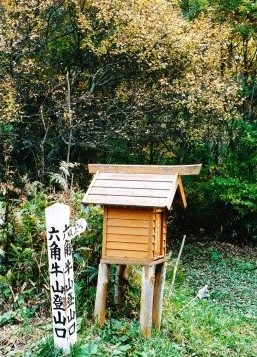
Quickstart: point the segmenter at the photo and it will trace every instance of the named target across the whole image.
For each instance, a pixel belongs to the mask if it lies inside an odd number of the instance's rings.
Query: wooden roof
[[[149,207],[164,208],[170,209],[172,205],[175,195],[179,202],[184,207],[186,207],[186,200],[182,183],[178,172],[171,174],[149,173],[141,173],[134,169],[134,173],[130,172],[105,172],[97,171],[83,199],[83,203],[86,204],[112,205],[119,206]],[[107,165],[110,167],[115,165]]]

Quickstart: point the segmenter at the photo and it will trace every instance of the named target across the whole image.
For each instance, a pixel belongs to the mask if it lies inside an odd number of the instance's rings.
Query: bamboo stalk
[[[186,237],[186,235],[184,235],[182,241],[179,252],[175,265],[173,273],[173,276],[170,288],[170,297],[172,296],[174,288],[176,276],[178,267],[180,260],[180,259],[184,245]]]

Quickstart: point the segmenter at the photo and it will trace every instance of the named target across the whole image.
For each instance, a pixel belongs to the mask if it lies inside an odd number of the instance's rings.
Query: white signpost
[[[53,327],[54,343],[55,347],[60,348],[69,354],[70,348],[77,340],[76,319],[73,261],[72,256],[71,239],[85,231],[87,223],[83,218],[76,221],[74,226],[70,227],[70,206],[60,203],[56,203],[45,209],[47,239],[50,281],[52,314],[53,320]]]

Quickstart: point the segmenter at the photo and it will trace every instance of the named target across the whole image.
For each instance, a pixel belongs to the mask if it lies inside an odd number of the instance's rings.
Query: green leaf
[[[7,312],[0,316],[0,327],[1,327],[7,324],[8,323],[9,323],[15,318],[16,314],[16,312],[12,311],[7,311]]]
[[[119,346],[120,351],[125,352],[129,350],[130,348],[131,350],[131,345],[127,344],[125,345],[123,345]]]
[[[82,346],[81,347],[81,352],[83,352],[86,356],[90,356],[96,354],[98,349],[98,346],[96,344],[90,343],[88,343]]]

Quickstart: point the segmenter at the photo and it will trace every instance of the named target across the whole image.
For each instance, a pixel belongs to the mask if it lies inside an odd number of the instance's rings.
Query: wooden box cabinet
[[[165,259],[166,251],[167,213],[173,206],[179,205],[186,208],[186,199],[180,175],[190,175],[199,173],[201,165],[162,166],[148,165],[150,166],[110,165],[99,165],[89,165],[89,172],[95,174],[89,187],[83,199],[83,204],[96,204],[104,207],[104,219],[102,253],[102,261],[108,264],[134,264],[145,265],[158,264],[163,259]]]
[[[186,208],[186,199],[180,175],[195,175],[200,173],[201,165],[162,166],[150,165],[89,165],[89,172],[95,174],[91,183],[83,199],[83,204],[95,204],[104,206],[104,216],[102,250],[102,257],[99,266],[94,315],[99,325],[103,326],[105,321],[107,288],[109,280],[109,268],[111,264],[117,264],[114,291],[115,303],[118,309],[122,305],[124,296],[124,280],[128,264],[142,265],[140,316],[140,334],[144,337],[150,338],[152,323],[158,332],[161,326],[162,306],[166,268],[166,248],[167,214],[171,207],[179,205]]]
[[[130,264],[145,264],[165,258],[166,252],[167,211],[165,209],[151,208],[135,208],[119,207],[106,206],[104,210],[103,239],[102,252],[102,260],[109,263]]]

